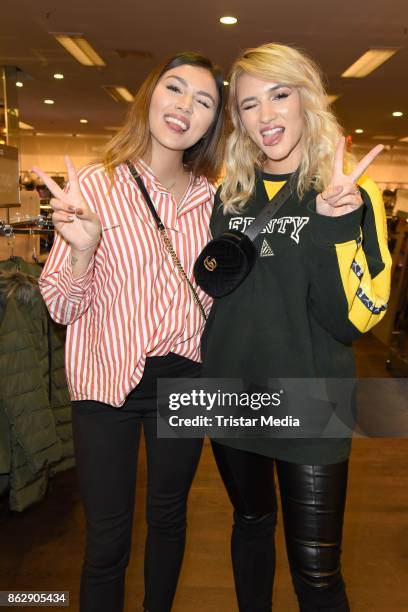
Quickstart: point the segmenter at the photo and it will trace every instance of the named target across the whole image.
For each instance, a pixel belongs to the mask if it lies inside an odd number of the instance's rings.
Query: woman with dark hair
[[[345,153],[342,131],[330,109],[317,65],[303,53],[286,45],[268,44],[247,51],[234,62],[230,79],[229,104],[233,128],[227,144],[225,180],[217,195],[210,226],[215,238],[225,231],[246,228],[289,180],[289,198],[254,240],[258,256],[249,275],[233,292],[214,303],[203,337],[203,377],[238,378],[247,388],[269,391],[269,380],[320,379],[331,391],[330,380],[355,377],[351,342],[372,327],[385,315],[389,293],[391,260],[387,247],[384,207],[377,186],[363,173],[383,147],[379,145],[357,164]],[[270,612],[275,562],[274,535],[277,514],[274,469],[278,476],[287,550],[293,580],[301,612],[347,612],[349,607],[341,570],[341,543],[351,439],[339,436],[339,427],[331,438],[295,437],[295,432],[279,437],[251,437],[213,441],[215,458],[235,511],[231,551],[240,612]],[[296,411],[302,411],[305,426],[321,414],[322,403],[317,400],[306,403],[304,397],[292,403]]]
[[[223,77],[209,60],[195,53],[181,53],[154,69],[139,89],[125,125],[108,145],[103,162],[87,166],[77,174],[70,160],[66,160],[70,186],[65,193],[41,170],[34,169],[55,196],[51,202],[57,237],[40,280],[41,291],[53,319],[67,326],[66,361],[67,377],[73,404],[73,428],[77,469],[87,525],[86,553],[82,570],[80,612],[119,612],[123,609],[125,573],[130,555],[138,445],[142,425],[147,449],[148,484],[146,513],[148,530],[145,552],[145,609],[151,612],[165,612],[171,609],[184,553],[187,497],[201,453],[202,439],[158,439],[156,429],[156,379],[200,376],[199,337],[211,300],[193,285],[192,265],[208,239],[214,191],[210,181],[219,175],[223,151]],[[165,229],[158,230],[149,197]],[[186,274],[180,273],[171,251],[181,262]]]

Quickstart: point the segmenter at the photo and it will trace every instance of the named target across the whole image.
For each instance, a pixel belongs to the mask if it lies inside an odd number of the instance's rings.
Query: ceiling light
[[[28,124],[21,121],[19,121],[19,128],[25,130],[33,130],[36,129],[32,126]]]
[[[128,102],[132,102],[134,99],[134,97],[128,89],[124,87],[120,86],[103,86],[103,88],[115,101],[124,102],[122,101]]]
[[[399,111],[396,111],[392,113],[392,116],[395,117],[399,117],[403,116],[403,112]]]
[[[64,79],[64,75],[60,73],[56,73],[52,76],[54,76],[54,79],[60,80]]]
[[[404,138],[399,139],[400,142],[408,142],[408,137],[404,137]]]
[[[128,102],[132,102],[134,100],[134,96],[133,95],[127,88],[123,87],[117,87],[115,88],[117,92],[124,100]]]
[[[72,34],[74,35],[59,33],[54,33],[56,40],[79,62],[83,65],[90,66],[105,66],[106,64],[104,61],[93,48],[87,40],[81,34]]]
[[[44,103],[49,105],[53,105],[55,102],[54,100],[50,99],[44,99]]]
[[[80,123],[85,124],[89,123],[88,122],[88,120],[84,118],[82,119],[80,119]]]
[[[355,129],[355,133],[357,134],[361,134],[364,133],[364,130],[359,128],[357,129]]]
[[[16,84],[16,86],[20,88],[23,87],[23,83],[21,81],[17,81]]]
[[[229,85],[229,81],[224,80],[223,82],[224,86],[228,86]]]
[[[396,48],[382,48],[378,49],[371,49],[366,52],[344,72],[343,72],[341,76],[347,78],[363,78],[372,72],[395,54],[399,50]]]
[[[0,140],[0,145],[5,145],[6,144],[5,140],[1,139]]]
[[[237,23],[238,19],[232,16],[224,16],[219,19],[219,20],[222,24],[227,25],[233,25]]]
[[[340,98],[340,95],[331,95],[327,94],[326,97],[327,101],[329,105],[333,103],[338,99]]]

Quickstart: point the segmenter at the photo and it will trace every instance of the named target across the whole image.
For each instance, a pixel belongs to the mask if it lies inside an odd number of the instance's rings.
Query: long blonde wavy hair
[[[226,176],[223,183],[220,195],[226,213],[242,211],[255,189],[255,169],[262,169],[267,157],[251,139],[246,132],[240,117],[237,94],[237,87],[240,76],[244,73],[274,83],[281,83],[296,88],[299,92],[304,119],[304,133],[301,142],[301,159],[297,189],[300,199],[312,185],[320,192],[329,184],[332,172],[332,166],[336,144],[342,132],[336,118],[330,110],[320,70],[314,62],[304,53],[293,47],[272,43],[246,50],[234,63],[231,69],[228,106],[233,126],[233,130],[228,139],[225,164]]]

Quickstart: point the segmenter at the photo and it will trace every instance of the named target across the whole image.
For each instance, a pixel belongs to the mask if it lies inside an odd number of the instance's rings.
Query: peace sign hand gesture
[[[316,209],[318,213],[327,216],[338,217],[354,211],[362,205],[363,201],[356,183],[360,177],[377,156],[383,149],[384,145],[378,145],[371,150],[358,164],[349,176],[343,173],[345,138],[341,137],[337,144],[334,158],[333,171],[329,186],[320,194],[316,198]]]
[[[44,182],[54,197],[50,200],[50,204],[53,210],[52,220],[56,229],[71,246],[74,250],[83,251],[90,249],[98,244],[102,230],[100,219],[89,207],[81,191],[78,178],[73,164],[70,158],[66,155],[65,160],[69,182],[69,189],[65,192],[58,186],[56,182],[39,168],[34,167],[33,170]]]

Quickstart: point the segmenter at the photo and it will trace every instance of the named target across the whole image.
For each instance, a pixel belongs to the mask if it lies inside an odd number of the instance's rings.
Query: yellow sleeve
[[[379,189],[374,182],[366,177],[361,177],[359,184],[364,204],[359,209],[339,217],[327,217],[316,213],[315,207],[309,205],[313,247],[310,259],[310,280],[309,305],[314,318],[335,338],[344,343],[349,343],[378,323],[386,313],[390,290],[391,258],[387,245],[387,235],[385,209]]]
[[[382,319],[386,312],[390,290],[391,257],[387,245],[387,232],[385,210],[381,194],[376,184],[370,178],[362,177],[359,182],[365,205],[362,222],[360,238],[356,241],[352,241],[335,245],[338,263],[344,291],[348,302],[348,319],[361,333],[367,332]]]

